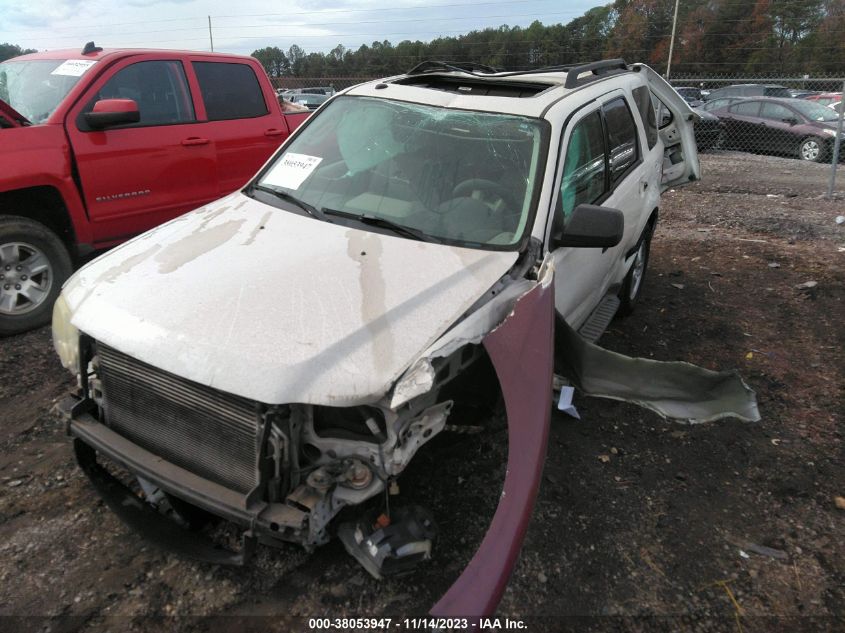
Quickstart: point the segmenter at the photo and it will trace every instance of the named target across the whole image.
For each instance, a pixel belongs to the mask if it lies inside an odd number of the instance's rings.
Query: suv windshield
[[[818,103],[807,101],[795,100],[790,102],[790,106],[801,113],[805,117],[812,121],[832,122],[838,120],[838,114],[832,109]]]
[[[365,217],[369,226],[387,227],[389,222],[373,223],[373,217],[412,229],[424,239],[497,248],[514,247],[521,239],[529,222],[544,137],[542,123],[536,119],[512,115],[465,111],[365,97],[339,97],[327,105],[273,162],[257,183],[259,187],[289,193],[317,210],[341,212],[321,216],[332,221]]]
[[[25,117],[33,124],[44,123],[71,89],[79,80],[82,74],[96,62],[87,60],[34,60],[32,61],[9,61],[0,63],[0,98]]]

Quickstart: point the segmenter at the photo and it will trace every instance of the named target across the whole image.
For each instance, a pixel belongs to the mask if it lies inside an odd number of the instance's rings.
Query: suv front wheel
[[[60,291],[62,285],[72,272],[71,259],[63,243],[52,231],[42,224],[26,218],[13,216],[0,216],[0,336],[17,334],[48,323],[51,318],[52,306]]]
[[[650,253],[650,244],[653,232],[653,228],[650,224],[645,230],[637,246],[633,261],[623,283],[619,297],[621,301],[618,313],[621,317],[632,313],[641,295]]]

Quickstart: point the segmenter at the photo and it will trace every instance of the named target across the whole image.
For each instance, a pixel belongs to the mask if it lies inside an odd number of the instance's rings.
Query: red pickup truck
[[[25,55],[0,63],[0,193],[0,336],[17,333],[48,322],[53,301],[77,262],[95,250],[110,247],[167,220],[242,187],[309,112],[284,112],[261,65],[251,57],[197,52],[154,50],[104,50],[90,43],[82,50],[63,50]]]

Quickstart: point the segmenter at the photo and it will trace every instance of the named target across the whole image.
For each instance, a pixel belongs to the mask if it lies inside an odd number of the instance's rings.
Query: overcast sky
[[[388,39],[394,44],[406,39],[427,41],[440,36],[451,36],[504,24],[526,26],[536,19],[545,24],[566,23],[593,7],[605,4],[611,0],[410,0],[293,0],[277,3],[264,0],[60,0],[0,0],[0,41],[35,49],[80,48],[91,39],[102,47],[141,47],[210,50],[208,16],[211,16],[214,50],[245,54],[266,46],[278,46],[285,50],[297,43],[307,52],[329,50],[340,44],[356,50],[361,44]]]

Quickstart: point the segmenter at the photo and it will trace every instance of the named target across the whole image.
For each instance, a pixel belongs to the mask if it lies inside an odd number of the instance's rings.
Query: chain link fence
[[[841,147],[843,138],[842,115],[843,76],[784,76],[769,74],[716,75],[674,74],[669,82],[704,118],[696,124],[696,137],[700,150],[733,150],[826,164],[830,164],[828,195],[834,194],[839,165],[845,157]]]
[[[840,165],[845,159],[845,140],[841,126],[843,76],[784,76],[773,74],[686,74],[674,73],[669,81],[704,118],[696,124],[696,138],[700,151],[740,151],[820,163],[830,165],[830,182],[827,194],[845,190],[845,176]],[[286,93],[286,98],[319,101],[319,95],[327,95],[369,80],[374,77],[282,77],[272,79],[276,88]],[[837,128],[840,135],[837,148]],[[833,161],[838,149],[838,161]]]

